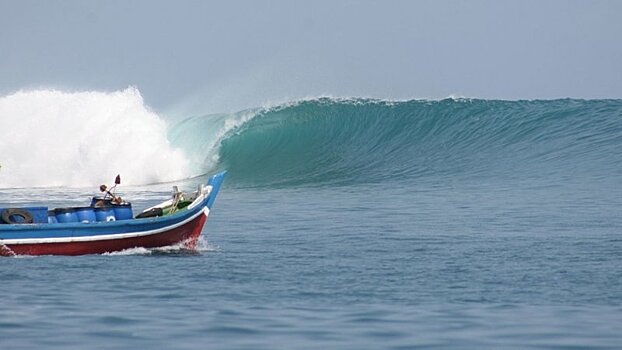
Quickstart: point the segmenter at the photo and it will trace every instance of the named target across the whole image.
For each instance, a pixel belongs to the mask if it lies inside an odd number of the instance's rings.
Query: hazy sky
[[[622,98],[622,1],[223,1],[61,1],[0,0],[0,96],[21,89],[49,87],[71,90],[115,90],[135,86],[141,91],[147,103],[157,110],[202,113],[228,111],[296,98],[323,95],[397,99],[446,97],[450,95],[501,99],[574,97],[581,98]]]

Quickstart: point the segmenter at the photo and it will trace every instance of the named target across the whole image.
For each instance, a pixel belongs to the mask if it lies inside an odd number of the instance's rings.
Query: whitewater
[[[507,101],[466,98],[392,100],[322,97],[301,99],[225,113],[210,111],[173,117],[149,108],[136,87],[115,91],[24,90],[0,97],[0,206],[84,204],[101,183],[108,183],[119,172],[124,180],[118,191],[139,210],[168,198],[172,183],[189,190],[216,170],[228,170],[226,181],[204,230],[200,251],[134,249],[118,253],[78,257],[16,257],[0,261],[4,307],[0,308],[0,348],[213,348],[232,349],[315,348],[394,349],[420,348],[467,349],[617,349],[622,342],[622,271],[620,267],[622,247],[622,100],[584,100],[576,99]]]

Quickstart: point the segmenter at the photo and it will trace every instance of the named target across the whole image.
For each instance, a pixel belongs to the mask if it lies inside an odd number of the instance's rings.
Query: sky
[[[227,112],[290,100],[320,96],[363,97],[397,100],[454,96],[495,99],[622,98],[622,1],[415,1],[316,0],[256,1],[63,0],[59,1],[0,0],[0,97],[21,90],[51,88],[72,91],[114,91],[133,86],[139,89],[148,105],[158,111],[173,113],[210,113]]]

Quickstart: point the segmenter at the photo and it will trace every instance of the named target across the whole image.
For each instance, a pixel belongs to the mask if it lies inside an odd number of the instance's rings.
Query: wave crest
[[[218,161],[210,166],[229,169],[228,181],[237,186],[279,186],[371,183],[391,181],[445,181],[457,179],[518,179],[528,177],[544,178],[554,181],[568,173],[580,175],[587,179],[620,172],[622,157],[616,150],[622,137],[622,100],[495,101],[471,99],[388,101],[365,99],[342,99],[320,98],[299,101],[269,108],[256,109],[237,126],[227,131],[213,152],[217,154]]]

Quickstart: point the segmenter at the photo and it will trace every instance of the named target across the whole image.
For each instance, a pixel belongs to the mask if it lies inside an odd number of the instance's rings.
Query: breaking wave
[[[469,99],[448,99],[437,101],[416,100],[399,102],[362,99],[317,98],[227,115],[216,115],[190,118],[174,127],[176,135],[184,134],[183,142],[173,141],[194,155],[196,164],[202,164],[206,169],[225,168],[229,170],[228,183],[234,186],[276,186],[375,183],[390,181],[508,180],[543,179],[554,182],[580,178],[584,181],[610,180],[622,172],[622,100],[497,101]],[[212,135],[206,138],[200,137],[207,130],[212,130]]]
[[[118,92],[63,92],[51,90],[20,92],[0,98],[0,188],[28,186],[92,186],[109,180],[121,172],[126,184],[145,184],[180,180],[221,169],[228,169],[227,185],[236,187],[353,185],[369,183],[427,181],[505,181],[507,185],[528,179],[554,183],[560,181],[611,182],[622,174],[622,100],[588,100],[506,101],[471,99],[388,101],[365,99],[316,98],[245,110],[236,113],[199,115],[172,122],[158,115],[146,106],[138,90],[129,88]]]
[[[122,91],[110,92],[65,92],[53,90],[22,91],[0,98],[0,188],[35,186],[91,186],[108,181],[121,172],[125,184],[141,184],[174,180],[190,176],[191,169],[184,153],[170,144],[167,138],[167,123],[145,105],[139,91],[133,87]]]

